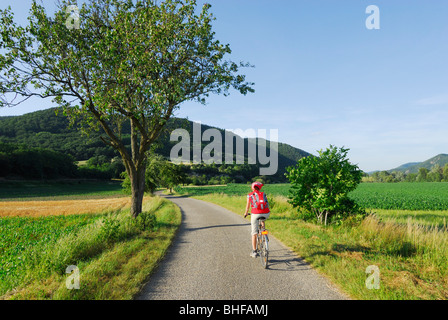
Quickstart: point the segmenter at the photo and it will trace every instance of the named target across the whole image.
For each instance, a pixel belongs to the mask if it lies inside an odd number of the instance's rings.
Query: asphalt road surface
[[[249,217],[245,219],[238,215],[217,205],[186,197],[165,196],[181,208],[183,221],[174,242],[161,263],[137,298],[148,300],[282,300],[327,300],[349,299],[333,287],[329,281],[315,271],[294,253],[270,235],[270,252],[268,269],[263,269],[259,258],[253,258],[249,255],[252,249],[250,239],[250,224]],[[269,229],[269,220],[267,220],[267,229]]]

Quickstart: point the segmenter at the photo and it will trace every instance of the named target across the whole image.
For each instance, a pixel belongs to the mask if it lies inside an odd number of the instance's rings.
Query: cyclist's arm
[[[250,206],[250,202],[249,197],[247,197],[247,202],[244,216],[245,218],[248,214]]]

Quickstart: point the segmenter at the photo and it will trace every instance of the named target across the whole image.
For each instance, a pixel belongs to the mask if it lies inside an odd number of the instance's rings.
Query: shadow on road
[[[201,227],[193,228],[186,228],[185,231],[195,231],[205,229],[215,228],[230,227],[251,226],[250,225],[250,223],[247,223],[243,224],[238,224],[220,225],[214,225]]]
[[[191,196],[185,195],[171,195],[163,194],[162,192],[158,191],[154,193],[154,195],[162,197],[168,199],[173,199],[184,198],[188,198]]]
[[[294,255],[286,249],[279,249],[275,250],[269,250],[269,255],[268,270],[285,271],[290,271],[307,270],[312,269],[305,261]]]

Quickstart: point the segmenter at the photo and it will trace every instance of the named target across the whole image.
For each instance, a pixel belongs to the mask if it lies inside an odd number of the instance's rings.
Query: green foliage
[[[289,194],[290,202],[294,207],[302,207],[309,211],[314,212],[317,218],[318,222],[327,224],[327,220],[339,221],[345,216],[352,214],[361,212],[362,210],[354,201],[348,198],[348,193],[356,188],[361,181],[362,177],[362,171],[355,165],[351,164],[347,158],[348,149],[331,146],[324,151],[321,150],[318,157],[309,157],[300,159],[296,166],[287,168],[287,176],[291,183],[290,196]]]
[[[135,220],[135,222],[138,227],[141,231],[152,231],[156,229],[157,227],[157,218],[154,212],[143,211]]]
[[[78,169],[78,175],[84,178],[107,179],[115,178],[116,179],[120,178],[125,170],[122,160],[118,157],[113,158],[112,161],[107,157],[103,155],[91,157],[87,162],[86,165],[80,166]]]
[[[176,186],[185,182],[186,176],[182,171],[182,166],[176,165],[165,159],[161,155],[153,154],[148,157],[147,165],[145,173],[145,192],[153,193],[159,187],[167,188],[172,190]],[[131,183],[128,175],[124,171],[122,175],[125,178],[122,184],[123,188],[127,193],[131,193]]]
[[[21,177],[31,179],[47,179],[65,177],[71,178],[76,177],[77,172],[77,168],[72,157],[68,155],[46,149],[36,148],[29,148],[23,145],[4,144],[0,143],[0,177]]]
[[[445,166],[443,168],[442,172],[443,180],[441,181],[448,182],[448,164],[445,164]]]
[[[118,241],[120,238],[120,221],[113,217],[109,216],[105,216],[101,221],[102,225],[98,234],[98,237],[101,241],[106,243]]]
[[[420,167],[426,168],[429,171],[433,169],[436,165],[442,168],[448,163],[448,154],[438,154],[438,155],[431,158],[427,160],[422,162],[418,162],[408,163],[389,171],[394,171],[396,172],[400,171],[406,173],[406,174],[410,173],[417,174]]]
[[[48,149],[38,148],[30,148],[24,145],[20,145],[0,143],[0,177],[13,178],[38,179],[73,178],[104,179],[119,178],[121,173],[125,170],[120,158],[115,157],[111,162],[105,155],[92,157],[86,165],[77,167],[72,156]]]
[[[182,170],[187,176],[186,183],[194,185],[210,185],[248,182],[254,180],[259,173],[259,169],[258,165],[240,164],[223,164],[219,165],[213,164],[192,164],[194,165],[181,166]]]
[[[48,109],[11,117],[0,117],[0,143],[4,143],[21,145],[25,145],[30,148],[41,148],[48,149],[65,154],[70,155],[77,161],[86,160],[98,156],[106,156],[109,160],[120,155],[113,148],[104,144],[101,140],[101,132],[90,132],[88,136],[79,131],[79,123],[75,123],[71,127],[68,118],[62,114],[62,109],[56,107]],[[129,138],[130,130],[129,126],[123,126],[123,140],[125,145],[130,149],[130,140]]]

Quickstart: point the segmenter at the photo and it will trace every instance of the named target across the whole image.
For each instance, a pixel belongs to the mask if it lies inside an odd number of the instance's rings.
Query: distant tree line
[[[186,177],[185,182],[186,184],[199,185],[209,185],[233,183],[244,183],[251,182],[254,180],[262,181],[264,183],[269,183],[284,182],[285,178],[276,176],[259,176],[259,166],[250,164],[194,164],[192,165],[180,165],[181,170]]]
[[[72,156],[47,149],[39,148],[28,148],[24,145],[0,144],[0,177],[17,177],[31,179],[49,179],[61,177],[75,177],[77,173],[77,168],[74,160]]]
[[[123,163],[119,157],[115,157],[111,159],[106,156],[102,155],[98,155],[91,158],[84,164],[78,165],[78,175],[83,178],[98,179],[121,179],[122,174],[125,170]]]
[[[171,190],[178,185],[215,185],[233,183],[247,183],[256,180],[265,183],[270,183],[281,182],[274,176],[258,176],[259,168],[257,165],[241,164],[223,164],[219,165],[213,164],[191,164],[193,165],[181,164],[175,165],[161,155],[156,154],[149,157],[148,166],[146,174],[146,191],[153,192],[158,187],[166,188]],[[123,184],[125,190],[130,191],[128,177],[124,175],[125,180]]]
[[[417,173],[405,173],[401,171],[394,171],[390,172],[386,171],[378,171],[370,174],[366,174],[363,178],[363,182],[392,182],[390,183],[397,182],[448,182],[448,163],[442,167],[438,164],[434,165],[430,170],[424,167],[420,167]]]
[[[30,179],[34,180],[66,178],[91,179],[106,179],[119,178],[122,171],[124,171],[124,167],[122,163],[114,158],[111,162],[106,156],[95,156],[88,160],[84,165],[78,166],[76,160],[69,154],[43,148],[31,148],[21,144],[18,145],[14,144],[0,143],[0,177],[14,179]]]
[[[126,177],[123,173],[125,169],[120,157],[111,158],[105,155],[96,155],[85,161],[78,163],[72,155],[44,148],[35,148],[22,144],[0,143],[0,177],[14,179],[55,179],[62,178],[85,179],[121,179]],[[157,187],[172,188],[176,185],[199,185],[237,183],[246,183],[256,179],[265,183],[283,182],[278,176],[259,176],[259,166],[247,164],[181,164],[177,165],[172,163],[165,157],[158,154],[154,154],[148,164],[148,175],[147,179],[148,191],[153,191]]]

